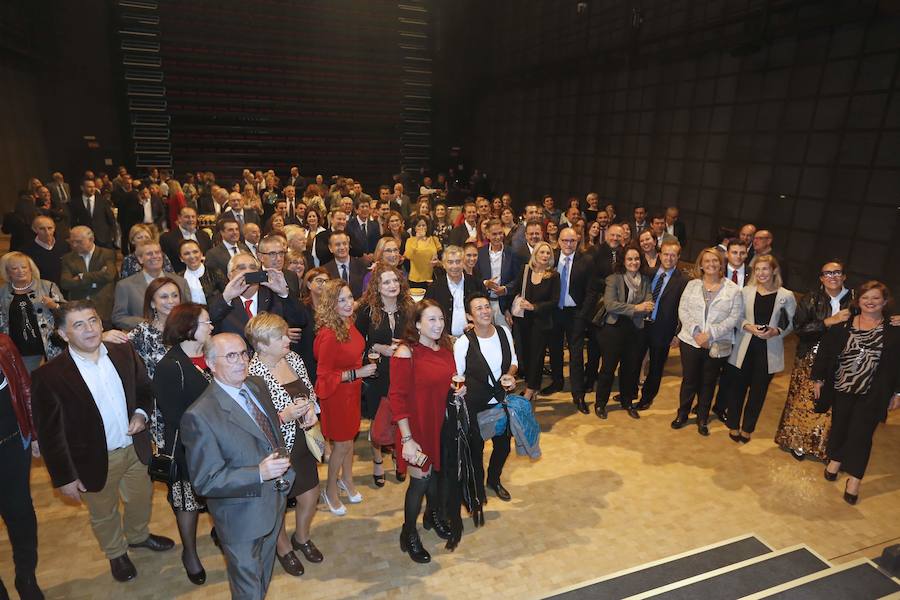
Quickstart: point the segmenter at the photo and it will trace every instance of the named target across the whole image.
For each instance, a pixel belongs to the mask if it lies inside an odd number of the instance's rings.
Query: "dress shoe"
[[[837,477],[838,477],[838,473],[832,473],[828,471],[826,466],[824,473],[824,477],[826,480],[831,482],[836,481]]]
[[[147,539],[142,542],[134,544],[129,544],[129,548],[145,548],[157,552],[167,551],[173,548],[175,544],[173,540],[167,537],[150,534]]]
[[[730,432],[729,433],[729,438],[736,443],[740,443],[742,438],[739,434],[734,434]]]
[[[705,437],[710,435],[710,434],[707,423],[705,422],[698,422],[698,433],[703,436]]]
[[[511,500],[511,496],[509,492],[503,486],[499,481],[495,482],[488,482],[487,487],[494,491],[498,498],[503,501],[507,502]]]
[[[548,395],[553,394],[559,392],[563,390],[564,385],[562,381],[553,381],[552,383],[539,391],[543,395]]]
[[[621,394],[615,394],[614,396],[613,394],[612,401],[614,402],[621,403],[622,401]]]
[[[711,412],[717,417],[717,419],[723,423],[727,423],[727,416],[724,411],[720,410],[718,410],[714,408]]]
[[[687,417],[682,417],[684,416],[679,415],[672,421],[670,425],[672,429],[681,429],[686,425],[687,421]]]
[[[29,576],[25,577],[15,577],[15,587],[19,594],[21,600],[44,600],[45,597],[37,582],[36,578],[33,573]]]
[[[584,394],[573,395],[573,401],[578,411],[584,414],[589,414],[590,411],[584,399]]]
[[[607,419],[607,411],[606,407],[595,403],[594,409],[595,415],[601,419]]]
[[[640,411],[644,411],[648,409],[652,406],[652,403],[647,403],[641,402],[636,405],[635,406],[636,410]]]
[[[358,492],[353,495],[350,494],[348,486],[344,482],[343,480],[339,479],[337,481],[337,485],[340,490],[347,494],[348,500],[351,504],[356,504],[361,503],[363,499],[362,495]]]
[[[441,519],[435,510],[431,509],[431,510],[426,509],[423,516],[423,526],[426,531],[434,529],[439,538],[446,540],[450,539],[452,535],[449,523],[446,521]]]
[[[627,413],[631,418],[636,419],[640,419],[640,415],[637,410],[637,409],[632,406],[633,407],[628,407],[625,409]]]
[[[745,444],[749,443],[750,442],[752,438],[743,436],[740,436],[740,443]]]
[[[277,558],[285,571],[287,573],[292,576],[297,577],[304,575],[304,569],[302,564],[292,549],[283,556],[276,554]]]
[[[324,557],[317,547],[315,545],[311,539],[304,543],[298,542],[295,536],[291,536],[291,543],[294,550],[300,550],[308,561],[312,563],[323,563]]]
[[[321,492],[321,497],[324,502],[331,513],[336,516],[344,516],[346,513],[346,508],[339,500],[337,506],[332,506],[332,505],[327,495],[327,492],[324,488]]]
[[[845,486],[845,490],[843,496],[844,501],[851,505],[856,505],[858,501],[859,497],[858,493],[856,494],[850,494],[847,490],[846,483]],[[849,479],[848,482],[849,484]]]
[[[111,573],[116,580],[120,582],[124,582],[132,580],[138,575],[135,567],[126,553],[120,556],[110,560]]]
[[[415,527],[408,528],[405,524],[400,535],[400,547],[401,551],[408,553],[410,557],[414,562],[423,564],[431,562],[431,555],[423,548],[418,532]]]
[[[805,454],[801,451],[796,450],[792,449],[791,454],[794,459],[798,461],[803,461],[805,458]]]

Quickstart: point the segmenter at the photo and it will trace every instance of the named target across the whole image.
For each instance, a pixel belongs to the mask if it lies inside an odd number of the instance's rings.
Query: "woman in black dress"
[[[256,350],[256,354],[249,364],[249,373],[264,380],[281,421],[281,431],[296,477],[287,497],[298,500],[295,511],[296,531],[289,540],[283,525],[276,544],[276,556],[286,572],[294,576],[301,576],[305,570],[293,550],[300,550],[310,562],[319,563],[324,558],[310,538],[310,527],[315,514],[319,491],[319,480],[316,460],[307,444],[305,431],[316,424],[318,408],[314,388],[301,357],[290,350],[291,341],[288,336],[288,324],[278,315],[263,312],[251,319],[244,328],[247,339]]]
[[[541,388],[542,372],[547,341],[553,326],[552,319],[553,309],[559,304],[560,290],[560,276],[553,268],[553,250],[548,242],[539,242],[534,249],[529,263],[525,266],[521,275],[522,305],[524,316],[519,322],[521,327],[523,352],[528,353],[528,370],[526,374],[526,386],[523,396],[531,400]]]
[[[202,585],[206,579],[206,574],[198,556],[196,546],[196,536],[198,517],[206,508],[203,500],[195,495],[191,483],[183,445],[178,432],[182,416],[187,409],[207,388],[211,378],[207,371],[202,347],[212,333],[212,323],[204,306],[194,303],[186,303],[174,307],[169,314],[162,335],[162,342],[171,347],[157,363],[152,383],[158,409],[163,419],[165,444],[162,453],[174,457],[178,467],[179,480],[169,486],[168,500],[174,512],[183,547],[182,562],[189,580],[196,585]]]
[[[886,419],[888,411],[900,407],[900,329],[885,324],[885,316],[892,302],[890,290],[880,281],[868,281],[858,288],[852,306],[860,312],[844,325],[832,327],[823,337],[812,370],[817,410],[822,411],[832,407],[832,428],[827,447],[829,462],[823,475],[827,481],[835,481],[841,469],[849,475],[843,495],[845,501],[852,505],[858,501],[860,484],[866,470],[877,425]]]
[[[404,333],[408,317],[414,305],[406,278],[400,270],[383,262],[377,264],[372,273],[371,282],[360,300],[356,315],[356,327],[365,339],[367,359],[369,354],[378,355],[376,377],[366,379],[363,390],[362,417],[374,421],[379,406],[388,393],[390,381],[390,359]],[[376,486],[381,487],[385,484],[382,450],[381,446],[373,442],[373,479]]]

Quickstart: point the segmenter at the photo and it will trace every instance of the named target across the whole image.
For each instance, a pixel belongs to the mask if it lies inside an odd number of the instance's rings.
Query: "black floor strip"
[[[838,598],[842,600],[874,600],[900,591],[900,585],[869,564],[862,564],[827,576],[779,593],[770,597],[771,600],[819,600],[823,598]]]

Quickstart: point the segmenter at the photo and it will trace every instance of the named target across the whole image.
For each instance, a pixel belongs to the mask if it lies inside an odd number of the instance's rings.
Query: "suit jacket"
[[[363,282],[368,270],[362,260],[354,257],[350,257],[349,270],[348,276],[349,280],[349,285],[355,299],[359,299],[364,291]],[[322,265],[329,274],[331,278],[340,278],[338,266],[334,259]]]
[[[117,210],[117,217],[120,227],[123,240],[122,245],[124,250],[128,243],[128,236],[132,226],[143,221],[143,208],[140,202],[137,190],[126,191],[123,189],[116,189],[112,195],[112,200]],[[73,208],[77,207],[82,210],[83,206],[77,206],[81,203],[81,198],[77,198],[72,204]]]
[[[332,228],[327,228],[316,235],[314,239],[314,245],[316,252],[316,256],[319,260],[319,264],[323,266],[328,262],[332,260],[333,256],[329,248],[329,241],[330,237],[333,232]],[[360,257],[363,253],[360,247],[354,243],[352,234],[350,237],[350,255],[353,257]]]
[[[47,184],[47,186],[51,193],[51,200],[53,208],[60,208],[72,198],[70,186],[68,183],[64,182],[61,184],[55,182]],[[63,201],[63,196],[58,186],[61,185],[64,189],[67,200]]]
[[[397,211],[403,216],[404,220],[408,220],[413,215],[413,207],[408,196],[402,195],[401,197],[393,199],[390,203],[391,210]]]
[[[594,272],[595,268],[593,255],[588,252],[574,252],[569,277],[569,288],[568,292],[576,304],[578,314],[584,314],[585,305],[585,301]],[[560,293],[563,294],[562,283],[562,266],[560,262],[561,251],[556,250],[554,260],[556,266],[556,270],[560,275],[561,286]]]
[[[228,265],[231,255],[224,243],[220,243],[205,253],[205,257],[204,264],[209,267],[227,276],[228,270]],[[250,252],[245,244],[239,241],[236,246],[243,252]]]
[[[176,224],[167,232],[160,236],[160,244],[163,251],[169,259],[175,271],[180,272],[186,268],[185,264],[180,260],[179,251],[179,245],[184,239],[181,229]],[[208,234],[203,230],[197,229],[195,233],[198,243],[204,255],[212,248],[212,242]]]
[[[40,367],[33,373],[32,394],[32,408],[42,455],[54,487],[61,487],[79,478],[89,492],[97,492],[105,486],[108,472],[108,458],[105,430],[97,405],[68,350]],[[107,344],[108,355],[120,377],[125,395],[128,419],[132,417],[137,409],[142,409],[149,417],[153,408],[153,393],[144,365],[130,344]],[[139,460],[147,464],[151,455],[149,428],[131,437]]]
[[[229,303],[225,301],[221,294],[216,294],[209,303],[207,308],[216,334],[223,333],[234,333],[243,337],[246,323],[250,320],[239,295]],[[281,298],[275,294],[267,287],[259,285],[257,313],[268,312],[278,315],[285,319],[290,327],[306,328],[309,323],[309,317],[305,308],[296,297]]]
[[[61,258],[61,271],[60,286],[68,300],[93,300],[99,314],[105,325],[110,323],[114,300],[115,284],[118,278],[116,266],[116,251],[95,246],[88,269],[85,269],[85,263],[81,256],[73,252],[68,253]]]
[[[260,216],[256,210],[245,208],[243,210],[243,224],[249,223],[253,223],[261,226],[261,221]],[[217,220],[221,220],[227,218],[232,218],[241,223],[241,221],[237,219],[234,212],[229,208],[221,213],[221,214]]]
[[[607,277],[604,293],[604,304],[607,310],[606,323],[613,324],[621,318],[631,318],[638,329],[642,329],[644,325],[644,317],[649,316],[644,313],[635,313],[634,306],[651,299],[650,279],[646,274],[641,274],[641,284],[634,302],[628,303],[628,291],[623,274],[616,273]]]
[[[377,221],[369,219],[367,223],[367,233],[364,233],[358,218],[356,216],[349,218],[346,229],[351,238],[351,245],[357,248],[361,254],[373,253],[376,245],[381,236],[380,227]]]
[[[143,313],[144,299],[148,284],[143,271],[139,272],[119,281],[115,288],[114,301],[111,319],[114,326],[126,330],[131,330],[144,320]],[[186,281],[180,276],[174,273],[163,272],[159,277],[167,277],[173,279],[179,287],[181,298],[190,298],[190,292]]]
[[[470,236],[465,223],[463,223],[453,228],[448,235],[448,245],[455,245],[461,247],[463,247]]]
[[[679,326],[678,309],[681,297],[688,280],[676,267],[657,301],[658,306],[654,322],[650,324],[647,330],[648,343],[653,346],[669,346]],[[652,285],[655,273],[650,276],[652,294]]]
[[[622,260],[622,256],[627,249],[623,246],[619,246],[616,250],[616,260],[613,260],[613,250],[608,244],[604,243],[594,248],[594,259],[598,270],[604,273],[604,278],[612,273],[615,263]]]
[[[744,267],[743,279],[739,274],[738,277],[738,281],[736,282],[739,287],[743,288],[749,281],[752,273],[752,269],[748,263]],[[725,276],[727,279],[731,279],[731,275],[728,270],[731,269],[731,266],[726,264],[725,271]]]
[[[673,224],[673,231],[674,235],[678,240],[682,247],[685,248],[687,243],[686,228],[683,222],[679,220]]]
[[[247,542],[269,535],[282,518],[286,499],[285,494],[276,491],[272,481],[261,482],[258,465],[274,450],[259,426],[217,382],[213,381],[208,387],[185,411],[181,420],[181,436],[186,452],[187,464],[193,488],[204,497],[220,538],[224,543]],[[277,443],[283,445],[278,415],[273,406],[269,392],[261,378],[250,376],[244,384],[261,404],[270,423]],[[293,469],[289,469],[282,477],[292,484],[295,475]]]
[[[436,269],[434,273],[433,283],[426,289],[425,298],[432,299],[436,301],[441,307],[443,311],[445,320],[445,326],[449,333],[452,322],[452,318],[453,298],[449,288],[446,272],[443,270]],[[463,285],[464,303],[469,294],[473,292],[484,292],[483,283],[474,276],[463,273]]]
[[[94,195],[94,208],[92,216],[86,209],[81,195],[71,201],[69,207],[71,219],[71,226],[83,225],[91,228],[95,237],[95,243],[106,248],[113,248],[116,234],[116,219],[113,212],[111,203],[98,194]],[[123,230],[122,235],[127,240],[128,232]]]
[[[506,295],[498,297],[501,311],[505,311],[511,307],[513,299],[518,292],[517,284],[521,271],[521,267],[510,246],[504,246],[501,262],[500,280],[499,285],[508,287]],[[491,266],[489,252],[491,246],[487,245],[479,249],[476,266],[484,279],[491,279]]]

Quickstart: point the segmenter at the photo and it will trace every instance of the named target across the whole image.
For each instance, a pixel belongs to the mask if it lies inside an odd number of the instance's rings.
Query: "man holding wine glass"
[[[279,418],[264,380],[248,374],[249,354],[245,342],[238,334],[225,333],[213,336],[204,356],[215,379],[185,413],[181,422],[181,434],[194,489],[206,499],[226,560],[230,588],[233,598],[263,598],[272,576],[278,534],[282,529],[287,493],[295,478],[279,424]]]

